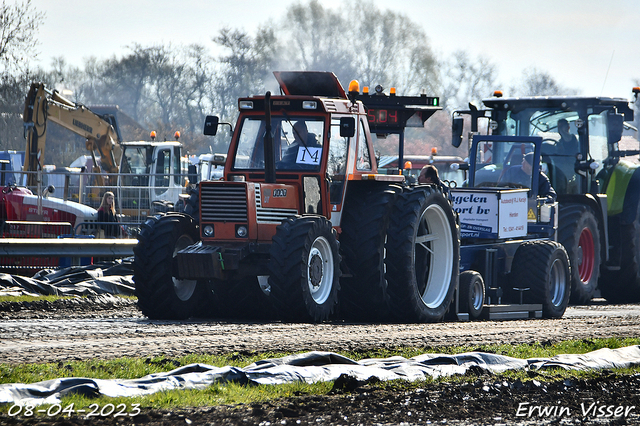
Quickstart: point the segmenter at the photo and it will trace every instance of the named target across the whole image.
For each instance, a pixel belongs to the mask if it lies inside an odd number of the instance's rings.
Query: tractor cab
[[[270,240],[276,227],[284,218],[304,214],[314,214],[326,216],[334,226],[339,227],[346,194],[347,182],[379,179],[402,182],[403,176],[378,176],[364,105],[348,96],[333,73],[319,72],[274,72],[283,94],[239,98],[238,105],[240,114],[231,141],[225,165],[223,182],[201,182],[202,221],[220,229],[235,221],[247,228],[248,239]],[[221,193],[230,191],[246,198],[240,215],[231,218],[229,206],[220,202],[209,207],[208,203]],[[219,126],[226,123],[220,123],[218,117],[210,116],[206,118],[204,134],[215,135]],[[234,235],[229,230],[215,235]],[[254,207],[257,223],[252,221]]]
[[[454,122],[460,123],[459,127],[454,126],[454,145],[459,146],[462,140],[462,115],[471,115],[472,134],[478,133],[478,120],[485,117],[490,134],[517,137],[539,136],[543,139],[542,152],[543,171],[549,176],[552,185],[560,196],[602,192],[611,170],[621,157],[628,155],[637,155],[637,151],[629,152],[619,149],[624,121],[633,121],[633,112],[627,99],[600,97],[573,97],[561,96],[514,98],[504,98],[497,91],[492,98],[482,100],[487,109],[483,110],[474,109],[454,112]]]

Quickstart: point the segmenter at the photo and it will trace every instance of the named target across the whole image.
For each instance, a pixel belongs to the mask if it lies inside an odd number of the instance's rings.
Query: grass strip
[[[101,379],[135,379],[152,373],[165,372],[193,363],[207,364],[219,367],[228,366],[244,367],[258,360],[281,357],[291,354],[277,353],[257,353],[245,354],[233,353],[225,355],[192,355],[176,358],[159,357],[147,358],[123,358],[112,360],[99,360],[17,365],[0,364],[0,383],[31,383],[58,378],[71,377],[83,377]],[[72,404],[77,408],[88,408],[92,404],[102,406],[109,404],[140,404],[141,409],[173,409],[183,407],[197,407],[236,404],[247,404],[306,395],[325,395],[331,391],[334,383],[323,382],[314,384],[298,383],[272,386],[264,385],[242,385],[233,383],[215,384],[203,390],[176,390],[158,393],[146,396],[126,398],[112,398],[104,397],[94,398],[78,395],[65,396],[62,400],[62,407]],[[581,354],[604,348],[613,349],[640,344],[640,338],[607,338],[597,339],[572,340],[549,344],[456,346],[440,347],[428,349],[400,348],[392,350],[353,352],[340,352],[340,354],[355,360],[401,356],[407,358],[426,353],[457,354],[472,351],[480,351],[524,359],[528,358],[549,357],[560,354]],[[540,372],[511,371],[495,376],[505,380],[522,380],[555,381],[570,378],[581,378],[585,379],[598,377],[603,371],[569,371],[562,369],[551,369]],[[403,387],[419,387],[425,384],[442,382],[455,383],[469,383],[478,379],[477,374],[434,379],[402,384]],[[640,367],[617,369],[606,374],[632,375],[640,372]],[[395,388],[399,383],[379,382],[374,387],[383,389]],[[0,406],[0,413],[7,413],[9,406]]]

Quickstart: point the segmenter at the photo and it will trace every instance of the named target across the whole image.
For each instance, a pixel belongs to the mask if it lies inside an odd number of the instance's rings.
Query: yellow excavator
[[[175,132],[174,141],[155,141],[155,132],[151,132],[151,141],[141,141],[123,142],[118,129],[116,115],[110,113],[98,114],[83,105],[68,100],[57,91],[46,88],[43,83],[32,83],[25,101],[23,118],[25,130],[26,146],[24,166],[23,170],[29,172],[27,178],[27,186],[33,188],[37,185],[37,170],[43,170],[47,128],[48,121],[52,121],[73,132],[86,138],[86,147],[91,154],[94,166],[92,172],[96,179],[94,199],[100,200],[101,193],[107,186],[117,192],[118,211],[126,215],[142,219],[148,215],[173,208],[185,186],[187,173],[187,160],[182,155],[182,144],[178,141],[180,132]],[[109,179],[105,180],[102,174],[109,174]]]
[[[71,101],[62,96],[58,91],[47,89],[43,83],[32,83],[25,101],[23,119],[25,126],[26,150],[23,171],[36,172],[43,169],[48,120],[52,121],[77,134],[86,138],[86,146],[92,157],[94,166],[93,173],[118,173],[118,165],[114,151],[119,150],[120,137],[115,126],[115,118],[107,115],[103,116],[96,114],[84,106]],[[31,187],[36,185],[37,174],[29,173],[27,177],[27,185]],[[98,175],[99,186],[105,185],[101,175]],[[99,154],[100,162],[96,161],[96,150]],[[116,181],[105,184],[115,185]]]

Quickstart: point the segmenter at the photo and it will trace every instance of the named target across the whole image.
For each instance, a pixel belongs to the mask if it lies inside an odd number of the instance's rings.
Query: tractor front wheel
[[[340,266],[339,246],[331,224],[326,218],[319,216],[298,216],[284,220],[277,228],[270,250],[270,274],[269,279],[270,297],[280,315],[286,320],[318,322],[329,319],[334,312],[338,301]]]
[[[179,277],[176,259],[177,252],[199,240],[199,230],[192,218],[183,213],[173,213],[165,215],[159,215],[147,218],[138,236],[138,243],[134,249],[134,271],[135,293],[138,298],[138,305],[144,315],[152,319],[185,319],[192,316],[201,316],[214,308],[214,299],[206,280],[197,280],[183,279]]]
[[[459,283],[459,291],[460,311],[469,314],[470,319],[477,319],[481,316],[485,299],[485,291],[484,282],[481,274],[475,271],[465,271],[460,274]]]
[[[539,303],[543,305],[542,313],[545,318],[561,318],[568,305],[571,291],[568,255],[562,245],[553,241],[530,241],[522,244],[516,252],[513,261],[510,280],[514,288],[529,288],[524,294],[524,303]]]

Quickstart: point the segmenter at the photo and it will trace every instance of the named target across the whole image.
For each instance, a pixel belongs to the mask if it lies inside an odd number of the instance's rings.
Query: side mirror
[[[355,119],[352,117],[342,117],[340,120],[340,137],[355,137]]]
[[[215,136],[217,133],[219,121],[219,117],[215,116],[207,116],[205,120],[204,129],[203,133],[206,135],[211,136]]]
[[[608,124],[607,128],[608,132],[608,143],[611,144],[615,143],[621,140],[623,130],[624,120],[624,116],[620,114],[610,114],[608,117]]]
[[[214,165],[219,165],[224,166],[226,162],[226,154],[214,154],[213,159],[211,163]]]
[[[453,163],[450,165],[450,169],[454,171],[462,170],[467,171],[465,170],[469,170],[469,164],[465,162],[466,163]]]
[[[457,148],[461,145],[462,141],[462,137],[464,126],[464,119],[461,117],[454,117],[452,121],[452,145]]]

